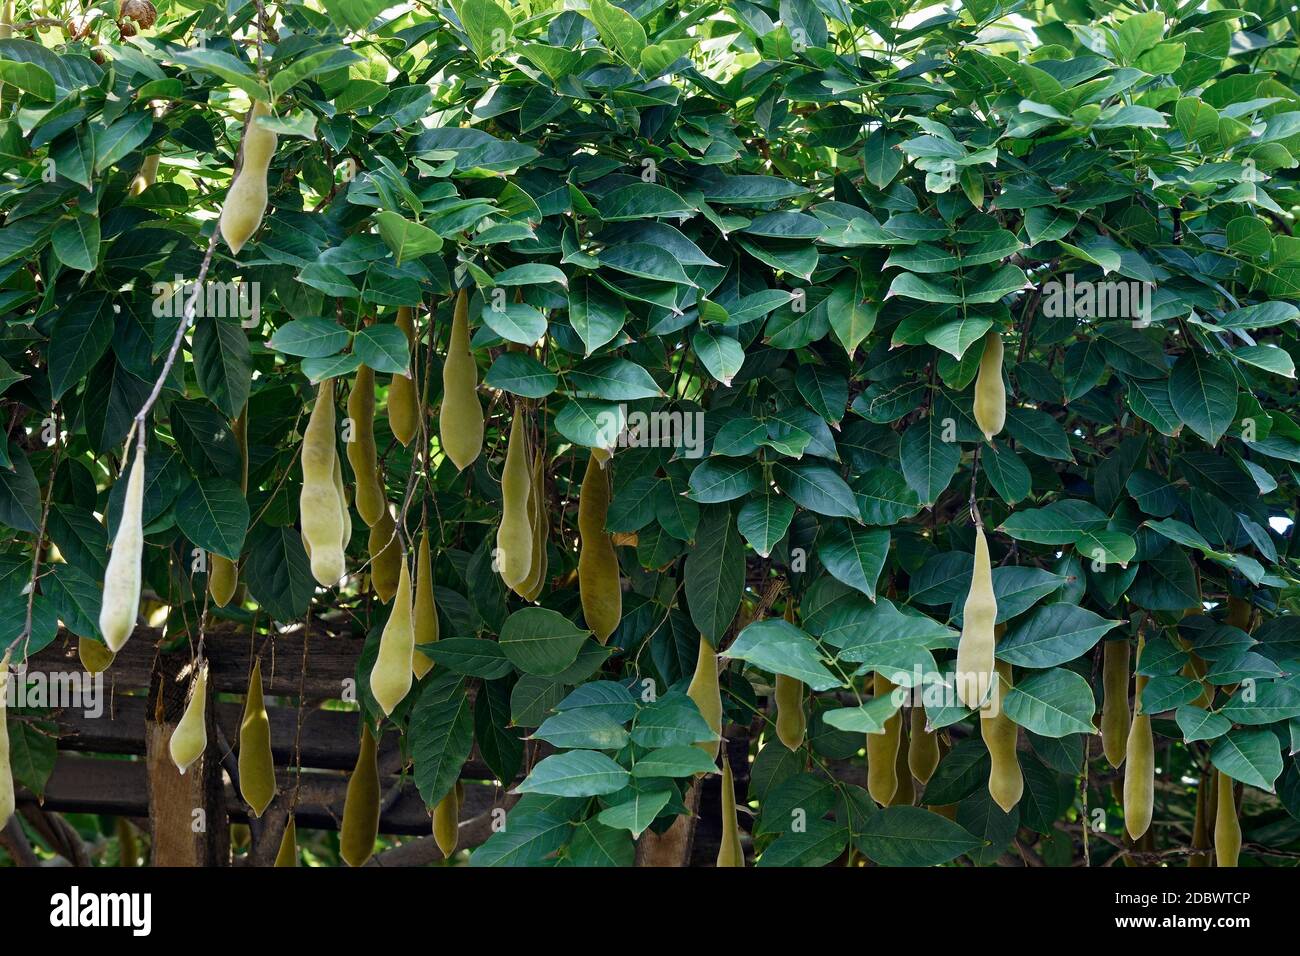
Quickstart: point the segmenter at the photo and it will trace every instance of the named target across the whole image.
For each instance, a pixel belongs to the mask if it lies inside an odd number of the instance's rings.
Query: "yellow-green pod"
[[[232,599],[237,589],[238,581],[238,574],[234,563],[224,556],[213,553],[208,556],[208,591],[215,605],[219,607],[225,607]]]
[[[189,701],[182,717],[174,729],[169,742],[169,754],[182,776],[203,753],[207,745],[206,708],[208,668],[205,663],[200,668],[193,682]]]
[[[396,524],[390,509],[386,508],[380,520],[369,530],[369,551],[371,563],[371,579],[376,594],[382,603],[387,603],[392,600],[397,590],[401,571],[402,557],[400,543],[396,535]]]
[[[621,621],[622,595],[619,563],[611,537],[605,530],[610,498],[609,478],[593,454],[589,457],[580,493],[578,519],[580,542],[578,573],[580,597],[586,623],[601,644],[605,643]]]
[[[409,692],[413,682],[413,663],[414,643],[413,610],[409,564],[403,554],[401,561],[398,584],[391,612],[381,635],[379,649],[370,677],[370,690],[386,716],[390,716]]]
[[[802,744],[806,735],[806,717],[804,709],[804,684],[795,678],[779,674],[776,676],[774,696],[777,710],[776,729],[777,737],[788,750],[797,750]]]
[[[722,708],[716,652],[707,639],[700,636],[696,667],[686,694],[693,700],[716,737],[714,740],[697,742],[696,745],[716,758],[719,750],[722,727]]]
[[[273,866],[277,868],[298,866],[298,856],[296,840],[296,820],[292,814],[288,818],[279,849]]]
[[[988,788],[992,799],[1007,813],[1018,804],[1023,794],[1023,778],[1017,754],[1018,726],[1006,715],[1004,705],[1005,696],[1012,686],[1012,669],[1009,663],[998,661],[996,665],[997,680],[989,703],[980,713],[981,734],[991,758]]]
[[[982,525],[976,526],[973,574],[969,592],[963,608],[963,626],[957,653],[955,678],[957,695],[962,704],[971,708],[978,707],[988,694],[993,685],[995,645],[996,641],[994,632],[997,610],[991,575],[991,561],[986,537]]]
[[[1126,640],[1104,641],[1103,656],[1103,703],[1101,719],[1101,728],[1104,755],[1111,766],[1117,768],[1124,764],[1130,723],[1128,692],[1130,672],[1130,643]]]
[[[1210,793],[1215,782],[1211,776],[1202,775],[1198,783],[1195,815],[1193,824],[1191,848],[1196,851],[1188,855],[1188,868],[1204,868],[1210,865],[1210,826],[1211,808]]]
[[[439,629],[432,575],[432,561],[427,526],[421,536],[417,552],[417,565],[413,617],[415,648],[412,660],[412,668],[416,679],[422,679],[434,665],[433,660],[418,649],[419,645],[436,642],[439,638]]]
[[[716,861],[716,867],[743,867],[745,863],[743,848],[740,836],[733,776],[729,760],[724,756],[722,763],[721,795],[722,801],[722,837]]]
[[[86,671],[91,674],[103,673],[112,664],[116,655],[103,643],[87,637],[78,637],[78,655],[81,662]]]
[[[145,157],[137,174],[132,181],[129,192],[131,196],[138,196],[155,182],[161,156],[157,153],[151,153]]]
[[[16,799],[11,766],[10,742],[7,727],[7,712],[10,651],[6,651],[0,662],[0,830],[4,829],[12,817],[16,807]]]
[[[417,433],[419,425],[419,401],[415,378],[399,373],[393,375],[389,386],[387,404],[389,424],[394,437],[404,446],[408,446]],[[407,336],[408,352],[414,341],[414,326],[412,309],[403,305],[398,311],[395,325]]]
[[[341,517],[341,532],[340,547],[341,553],[345,553],[351,539],[352,531],[352,523],[347,492],[344,484],[340,458],[335,454],[334,458],[333,479]]]
[[[115,653],[120,651],[133,632],[139,612],[142,575],[143,537],[143,498],[146,473],[144,445],[137,444],[117,529],[109,559],[106,567],[99,619],[100,631],[109,650]]]
[[[1141,696],[1148,679],[1139,674],[1135,680],[1134,712],[1128,736],[1123,791],[1123,803],[1126,829],[1131,839],[1137,840],[1146,833],[1152,820],[1154,797],[1154,739],[1149,715],[1141,712]],[[1145,642],[1144,637],[1139,636],[1137,661],[1140,669],[1141,655]]]
[[[548,563],[547,544],[549,532],[549,517],[546,509],[545,494],[545,455],[544,446],[535,451],[532,466],[529,498],[531,535],[533,544],[530,573],[518,592],[525,600],[534,601],[540,596],[545,584]]]
[[[349,866],[359,867],[365,864],[373,854],[380,819],[380,786],[376,742],[368,725],[364,725],[357,762],[348,783],[340,834],[340,855]]]
[[[442,450],[460,471],[470,466],[483,450],[484,416],[477,394],[478,378],[477,364],[471,351],[468,321],[468,291],[461,288],[456,301],[448,350],[443,370],[443,392],[439,420],[439,431]]]
[[[506,585],[516,591],[527,580],[531,566],[533,550],[529,504],[531,481],[531,460],[523,414],[517,406],[511,425],[506,458],[502,474],[502,514],[496,537],[495,565]]]
[[[1237,867],[1242,841],[1242,833],[1236,805],[1233,779],[1220,771],[1215,771],[1218,790],[1214,834],[1216,867]]]
[[[1224,623],[1249,633],[1251,629],[1251,622],[1253,615],[1253,605],[1249,600],[1230,594],[1227,599],[1227,612]],[[1193,610],[1197,613],[1203,613],[1199,607]]]
[[[435,806],[432,831],[436,842],[445,859],[450,859],[458,847],[459,809],[459,781]]]
[[[335,442],[334,379],[326,379],[320,383],[316,401],[303,437],[301,453],[303,480],[300,496],[300,515],[303,537],[310,559],[314,578],[322,587],[332,587],[345,575],[345,566],[342,545],[344,534],[343,515],[335,473],[337,455]]]
[[[975,383],[973,409],[974,417],[986,440],[990,441],[1004,429],[1006,413],[1006,395],[1002,372],[1004,349],[1000,333],[992,329],[986,333],[983,351]]]
[[[268,105],[259,100],[254,103],[244,132],[240,166],[230,186],[220,215],[219,228],[222,236],[233,254],[237,255],[260,225],[268,202],[267,172],[276,147],[277,133],[256,124],[256,119],[271,115]]]
[[[363,364],[357,370],[348,399],[348,414],[352,424],[350,439],[345,447],[355,478],[355,503],[359,514],[368,527],[373,527],[387,509],[387,502],[378,476],[376,439],[374,433],[375,399],[373,369]]]
[[[866,747],[868,791],[873,800],[881,806],[889,806],[898,789],[898,753],[901,741],[902,709],[887,719],[882,732],[866,734]],[[878,673],[873,676],[873,692],[875,699],[893,692],[895,685],[890,681]]]
[[[939,763],[940,757],[937,734],[928,729],[926,713],[922,705],[918,704],[911,709],[908,754],[907,753],[909,773],[923,784],[927,783]]]
[[[896,767],[895,774],[897,786],[889,806],[909,806],[914,804],[916,796],[915,784],[911,774],[908,760],[910,748],[907,722],[903,718],[902,709],[894,716],[898,717],[900,740],[896,755]]]
[[[244,714],[240,730],[240,743],[238,759],[240,793],[256,817],[260,817],[275,797],[277,790],[274,762],[271,746],[270,726],[264,698],[260,662],[260,657],[255,661],[246,698]]]

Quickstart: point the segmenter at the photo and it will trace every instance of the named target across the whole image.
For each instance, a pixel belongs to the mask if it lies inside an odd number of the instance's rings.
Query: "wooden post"
[[[212,702],[208,705],[207,716],[209,745],[206,752],[183,776],[172,762],[169,751],[169,739],[183,713],[192,676],[188,662],[180,655],[160,655],[154,667],[145,730],[145,759],[148,774],[149,816],[152,844],[151,863],[155,866],[204,867],[229,865],[229,828],[226,816]]]
[[[686,867],[690,861],[700,795],[701,783],[697,780],[689,789],[683,801],[689,813],[679,817],[661,836],[648,829],[638,841],[635,864],[639,867]]]

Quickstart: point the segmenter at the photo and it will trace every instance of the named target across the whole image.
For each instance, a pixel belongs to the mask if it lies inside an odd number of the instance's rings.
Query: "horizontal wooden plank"
[[[297,696],[301,690],[311,699],[341,698],[346,681],[354,681],[357,661],[365,641],[361,637],[330,634],[318,628],[306,642],[301,630],[271,638],[262,652],[264,692],[270,695]],[[164,639],[160,630],[139,626],[105,674],[105,686],[117,692],[148,689],[158,656],[165,653],[184,662],[190,652],[187,645],[165,652],[161,648]],[[204,643],[209,665],[210,690],[243,694],[247,688],[253,652],[247,631],[219,625],[206,635]],[[55,642],[31,658],[29,669],[43,671],[79,671],[81,667],[77,654],[77,638],[65,632]],[[301,676],[304,642],[307,646],[306,677]]]
[[[146,763],[136,760],[106,760],[60,753],[47,784],[43,805],[45,810],[142,817],[147,815],[148,792]],[[302,799],[295,814],[299,827],[338,830],[346,795],[347,773],[304,773]],[[381,815],[380,832],[393,835],[424,835],[431,831],[431,819],[408,775],[395,799],[389,793],[399,778],[390,774],[381,781],[386,805]],[[502,792],[496,787],[466,784],[462,819],[477,815],[492,806]],[[247,809],[237,793],[227,784],[226,800],[232,822],[248,822]],[[281,789],[287,793],[294,783],[288,771],[280,774]],[[24,790],[18,792],[19,805],[35,803],[37,798]]]
[[[119,696],[106,703],[101,716],[90,717],[80,710],[61,710],[54,717],[60,733],[59,746],[61,750],[98,754],[143,755],[147,704],[144,696]],[[316,705],[305,710],[301,735],[302,764],[305,768],[348,770],[354,765],[358,744],[359,723],[357,713],[322,709]],[[288,767],[294,765],[294,749],[298,715],[297,707],[270,705],[268,711],[271,728],[272,751],[277,766]],[[235,702],[220,702],[216,709],[217,721],[231,745],[237,740],[243,705]],[[384,735],[380,745],[381,766],[396,766],[399,759],[399,735],[390,731]],[[474,760],[467,764],[462,775],[470,779],[491,779],[493,774],[482,761]]]

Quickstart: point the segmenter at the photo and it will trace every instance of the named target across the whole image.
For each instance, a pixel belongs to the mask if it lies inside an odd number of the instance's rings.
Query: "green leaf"
[[[398,265],[409,259],[416,259],[422,256],[438,252],[442,247],[443,240],[441,236],[424,225],[410,221],[396,212],[386,210],[376,213],[375,220],[381,237],[391,250]],[[488,4],[492,0],[482,0]]]
[[[727,658],[744,660],[764,670],[793,677],[819,691],[841,686],[842,681],[829,671],[824,664],[816,643],[811,637],[794,625],[780,619],[768,619],[748,625],[722,655]]]
[[[647,182],[637,182],[611,190],[601,198],[597,206],[601,218],[607,222],[625,221],[664,216],[693,215],[695,211],[680,195],[665,186]]]
[[[861,522],[861,516],[852,492],[842,478],[830,467],[810,461],[785,462],[779,461],[773,464],[772,475],[779,488],[799,505],[814,513],[830,517],[845,517]]]
[[[744,547],[734,526],[729,508],[725,505],[710,505],[702,509],[695,546],[688,554],[685,563],[685,593],[692,621],[703,635],[716,647],[738,610],[744,588],[745,570]]]
[[[721,329],[705,328],[695,333],[692,339],[692,347],[702,363],[711,376],[725,386],[730,387],[733,377],[740,371],[745,359],[745,353],[738,341]]]
[[[209,552],[234,560],[239,558],[250,519],[250,511],[243,492],[238,484],[228,479],[219,477],[204,477],[191,482],[182,490],[175,504],[175,514],[178,527],[192,543]]]
[[[472,48],[480,63],[485,63],[494,56],[505,52],[513,31],[513,22],[510,14],[494,0],[454,0],[453,5],[458,18],[465,30]]]
[[[539,607],[527,607],[510,614],[501,630],[500,641],[501,648],[513,664],[525,673],[541,676],[552,676],[560,673],[573,663],[583,643],[590,634],[588,630],[579,628],[562,615],[552,610]]]
[[[394,324],[375,324],[362,329],[354,338],[353,349],[360,361],[378,373],[410,375],[410,344],[404,332]]]
[[[547,718],[532,736],[545,741],[558,748],[575,749],[618,750],[625,746],[629,738],[628,730],[606,712],[590,708],[562,711]]]
[[[1273,793],[1274,784],[1283,769],[1279,740],[1271,730],[1250,730],[1239,728],[1230,731],[1214,745],[1210,752],[1211,763],[1221,772],[1234,779]]]
[[[938,415],[932,413],[911,425],[903,435],[899,451],[903,476],[923,504],[932,505],[951,482],[960,461],[960,446]]]
[[[630,771],[633,778],[679,777],[691,776],[697,773],[716,773],[715,759],[711,755],[695,745],[676,745],[654,750],[637,760]]]
[[[471,754],[474,738],[474,727],[471,703],[462,679],[456,675],[443,672],[432,675],[412,708],[408,732],[411,740],[415,782],[426,807],[435,806],[456,784],[462,767]]]
[[[1193,349],[1189,349],[1176,363],[1169,379],[1169,395],[1173,410],[1188,427],[1212,445],[1216,444],[1232,423],[1237,407],[1237,382],[1229,370]]]
[[[348,344],[349,333],[332,320],[316,317],[293,320],[279,327],[268,342],[269,347],[281,353],[308,358],[326,358],[339,352]]]
[[[1072,733],[1096,733],[1091,721],[1095,710],[1095,700],[1087,680],[1072,671],[1058,667],[1037,672],[1027,677],[1004,695],[1003,706],[1008,717],[1017,724],[1044,737],[1062,737]]]
[[[558,385],[558,376],[530,355],[516,352],[503,352],[496,359],[483,380],[487,386],[509,392],[526,398],[541,399],[552,393]]]
[[[1017,666],[1032,668],[1048,668],[1076,659],[1089,651],[1107,632],[1124,622],[1105,619],[1089,610],[1067,603],[1059,603],[1040,608],[1008,634],[997,646],[997,657]]]
[[[594,24],[602,42],[626,64],[635,70],[640,66],[642,52],[647,43],[647,37],[644,29],[633,15],[606,0],[591,0],[585,14]]]
[[[884,528],[864,528],[843,521],[829,523],[818,538],[818,556],[829,572],[843,583],[860,591],[874,601],[876,594],[876,584],[889,552],[890,532]]]
[[[672,790],[664,789],[643,791],[634,786],[611,796],[611,805],[597,814],[596,819],[606,826],[630,831],[635,838],[639,838],[669,802],[673,795]],[[627,799],[618,799],[625,794]]]
[[[964,828],[940,815],[919,807],[898,806],[885,808],[867,819],[856,842],[860,850],[871,860],[881,866],[935,866],[952,860],[975,849],[981,841]]]
[[[557,796],[586,797],[615,793],[627,786],[630,780],[629,773],[603,753],[589,750],[575,750],[546,757],[536,765],[526,779],[515,788],[519,793],[539,793]]]
[[[795,512],[794,502],[780,495],[765,493],[750,499],[741,509],[737,517],[738,529],[745,539],[761,557],[766,558],[787,532]]]

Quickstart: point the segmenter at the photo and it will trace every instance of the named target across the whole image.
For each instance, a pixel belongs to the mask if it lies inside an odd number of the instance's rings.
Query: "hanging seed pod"
[[[533,551],[529,505],[531,481],[531,458],[522,410],[517,405],[511,426],[505,463],[502,474],[502,514],[497,533],[495,564],[505,584],[517,592],[529,576]]]
[[[788,750],[795,751],[801,746],[806,736],[807,722],[804,707],[804,696],[805,688],[802,682],[789,676],[778,674],[775,681],[774,695],[777,712],[776,729],[777,737]],[[789,623],[795,623],[795,612],[793,599],[787,601],[783,617]]]
[[[697,663],[687,694],[694,702],[715,735],[720,738],[722,730],[722,704],[719,684],[716,652],[708,640],[701,636],[698,650]],[[698,742],[695,744],[716,759],[720,745],[720,739]]]
[[[594,454],[589,457],[580,493],[578,518],[580,541],[578,573],[580,596],[586,623],[601,644],[605,644],[621,620],[622,596],[619,563],[610,535],[605,530],[610,498],[608,478]]]
[[[88,637],[78,637],[78,656],[85,670],[92,675],[104,672],[114,662],[115,654],[103,643]]]
[[[740,837],[734,781],[729,761],[724,754],[722,765],[721,795],[722,799],[722,838],[716,861],[716,867],[744,867],[745,861],[742,842]]]
[[[402,558],[401,547],[396,534],[396,524],[389,508],[385,508],[384,513],[376,524],[370,529],[368,545],[371,562],[371,580],[376,594],[382,603],[387,603],[393,599],[398,587],[401,570]]]
[[[256,817],[260,817],[273,800],[278,790],[272,753],[269,720],[264,700],[260,658],[255,661],[246,698],[245,709],[240,731],[240,742],[238,760],[240,793]]]
[[[221,234],[233,254],[237,255],[260,226],[268,202],[267,173],[276,148],[278,134],[257,124],[256,119],[272,115],[269,106],[260,100],[254,103],[244,132],[241,165],[230,186],[222,210],[219,225]]]
[[[182,775],[203,753],[207,746],[206,707],[208,668],[205,663],[200,666],[194,679],[189,701],[182,717],[175,728],[169,742],[169,752],[174,764]]]
[[[887,719],[882,733],[866,734],[866,745],[868,790],[873,800],[881,806],[889,806],[898,789],[898,753],[901,741],[902,714],[900,710]],[[878,673],[873,676],[873,692],[875,699],[893,692],[895,685]]]
[[[1204,868],[1210,865],[1210,820],[1212,813],[1210,805],[1210,793],[1214,783],[1213,772],[1209,776],[1202,774],[1198,784],[1196,806],[1192,835],[1191,848],[1198,851],[1188,855],[1188,868]]]
[[[908,754],[908,768],[912,776],[923,784],[928,783],[940,760],[937,734],[928,729],[926,714],[922,706],[918,704],[911,708]]]
[[[105,573],[99,620],[100,631],[109,650],[115,653],[120,651],[133,632],[139,612],[142,575],[143,537],[143,498],[146,475],[144,445],[137,444],[124,498],[120,519]]]
[[[1101,720],[1101,727],[1104,755],[1113,768],[1119,768],[1124,762],[1129,730],[1130,714],[1128,697],[1130,661],[1130,643],[1126,640],[1104,641],[1103,652],[1103,704]]]
[[[1005,696],[1012,686],[1012,669],[1009,663],[1000,660],[996,664],[996,673],[999,679],[994,686],[994,697],[980,715],[980,730],[991,759],[988,790],[995,802],[1007,813],[1018,804],[1023,794],[1023,778],[1017,754],[1018,726],[1006,715],[1004,705]]]
[[[547,542],[549,531],[549,518],[546,510],[544,474],[545,456],[543,447],[535,451],[531,468],[529,493],[530,531],[532,543],[531,565],[529,575],[518,592],[526,601],[534,601],[540,596],[545,584],[548,563]]]
[[[976,424],[989,442],[1004,429],[1006,413],[1006,395],[1002,372],[1004,350],[1000,332],[991,329],[985,336],[985,345],[975,383],[973,411]]]
[[[386,716],[390,716],[409,692],[413,682],[414,629],[409,563],[403,554],[393,607],[382,633],[377,657],[370,676],[372,694]]]
[[[468,291],[462,288],[457,295],[448,350],[443,370],[444,392],[440,410],[439,429],[442,450],[461,472],[473,463],[482,452],[484,429],[484,416],[477,394],[478,370],[470,345],[468,318]]]
[[[1217,798],[1214,838],[1216,867],[1237,867],[1242,843],[1242,833],[1236,805],[1233,779],[1220,771],[1216,771],[1218,797]]]
[[[418,431],[420,414],[416,383],[413,376],[398,373],[393,375],[389,385],[387,409],[390,428],[395,438],[404,446],[409,446]],[[409,351],[415,340],[413,312],[411,308],[403,306],[398,309],[395,325],[405,334]]]
[[[436,842],[445,859],[450,859],[456,851],[458,843],[459,811],[460,804],[459,795],[460,785],[458,781],[437,804],[434,811],[432,831]]]
[[[1126,829],[1131,839],[1138,840],[1146,833],[1152,820],[1154,796],[1154,742],[1150,716],[1142,712],[1141,697],[1148,678],[1139,674],[1135,680],[1134,711],[1127,742],[1123,792],[1123,804]],[[1145,638],[1139,635],[1137,662],[1140,669],[1142,651],[1145,645]]]
[[[339,490],[335,480],[336,452],[335,439],[334,382],[332,378],[321,381],[311,416],[303,437],[301,456],[303,479],[300,495],[300,517],[305,547],[310,558],[313,576],[322,587],[333,587],[346,574],[342,545],[345,532]]]
[[[348,415],[352,422],[351,440],[347,443],[346,452],[355,477],[355,499],[358,513],[368,527],[373,527],[388,508],[377,467],[377,451],[374,433],[375,401],[373,370],[362,364],[357,370],[348,399]]]
[[[433,660],[418,649],[419,645],[430,644],[439,639],[439,626],[436,608],[432,576],[432,562],[427,525],[422,534],[417,552],[416,586],[413,613],[414,640],[416,645],[412,660],[412,668],[416,679],[422,679],[434,665]]]
[[[372,856],[378,832],[380,812],[380,789],[376,741],[368,725],[364,725],[358,758],[348,784],[340,833],[340,855],[349,866],[360,867]]]
[[[11,765],[10,743],[7,726],[7,712],[10,652],[6,652],[0,662],[0,830],[4,829],[13,815],[16,807],[16,800]]]
[[[898,723],[900,738],[897,750],[895,775],[897,782],[897,788],[889,806],[911,806],[915,803],[916,792],[908,761],[910,746],[907,723],[901,709],[895,715],[898,719]]]
[[[290,815],[287,821],[280,846],[274,864],[276,868],[298,866],[298,856],[296,838],[296,822],[294,816]]]
[[[995,645],[994,629],[997,611],[991,575],[991,562],[987,542],[982,525],[976,526],[973,576],[963,611],[963,627],[958,647],[955,674],[957,696],[963,705],[972,708],[980,706],[993,684]]]

